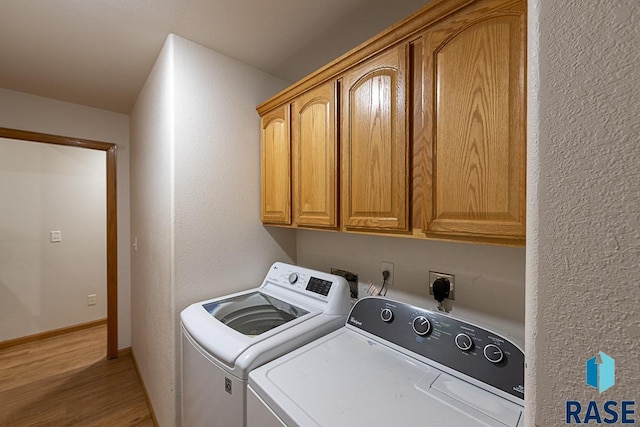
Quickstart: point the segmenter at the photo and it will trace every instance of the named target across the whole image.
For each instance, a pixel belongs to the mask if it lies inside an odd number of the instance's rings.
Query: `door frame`
[[[106,217],[107,233],[106,237],[107,245],[107,359],[113,359],[118,357],[118,341],[117,278],[117,202],[116,179],[116,158],[117,148],[116,144],[84,139],[20,130],[0,127],[0,137],[4,138],[76,147],[104,151],[106,155]]]

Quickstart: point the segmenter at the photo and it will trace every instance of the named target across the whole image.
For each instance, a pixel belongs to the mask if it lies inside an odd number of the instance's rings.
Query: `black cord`
[[[386,279],[383,279],[383,282],[381,287],[379,291],[378,292],[378,296],[385,296],[386,296],[386,291],[385,289],[386,285]],[[383,290],[385,290],[384,295],[382,293]]]
[[[378,296],[381,296],[383,290],[385,291],[383,296],[386,296],[387,292],[387,280],[390,274],[389,271],[385,270],[382,273],[383,278],[383,282],[381,287],[378,293]]]

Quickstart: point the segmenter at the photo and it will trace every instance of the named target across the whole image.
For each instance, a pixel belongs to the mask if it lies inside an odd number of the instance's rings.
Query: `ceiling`
[[[173,33],[293,83],[323,65],[423,6],[427,0],[67,0],[2,0],[0,6],[0,88],[24,92],[126,114],[130,112],[168,34]]]

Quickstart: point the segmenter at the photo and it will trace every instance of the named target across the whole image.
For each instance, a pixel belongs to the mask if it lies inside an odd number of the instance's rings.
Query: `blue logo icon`
[[[599,352],[598,356],[591,358],[586,361],[586,384],[591,387],[598,389],[600,394],[601,393],[612,387],[615,383],[615,360],[603,352]]]

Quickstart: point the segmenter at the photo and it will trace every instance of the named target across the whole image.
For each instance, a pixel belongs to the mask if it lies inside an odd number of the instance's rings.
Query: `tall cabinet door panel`
[[[343,80],[342,101],[342,130],[343,176],[342,181],[344,226],[348,229],[364,229],[400,231],[408,229],[408,195],[409,185],[408,170],[407,105],[406,101],[407,87],[407,46],[403,45],[382,53],[346,73]]]
[[[291,190],[290,139],[289,104],[264,115],[261,119],[261,183],[262,187],[261,218],[263,223],[282,224],[291,224]]]
[[[483,235],[501,237],[523,238],[525,233],[525,163],[526,159],[524,83],[525,73],[525,10],[512,9],[508,11],[493,13],[481,12],[486,16],[453,18],[440,24],[426,36],[426,98],[432,111],[427,135],[431,137],[431,157],[433,172],[428,188],[425,231],[434,233]]]
[[[336,127],[336,84],[333,80],[303,94],[294,101],[292,108],[294,208],[295,223],[300,226],[323,227],[337,228],[337,211],[338,147]]]

